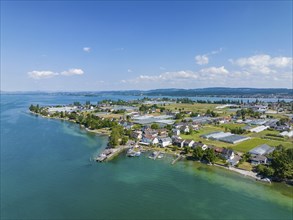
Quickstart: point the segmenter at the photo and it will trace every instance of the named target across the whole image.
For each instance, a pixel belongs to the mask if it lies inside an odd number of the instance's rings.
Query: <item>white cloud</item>
[[[60,74],[57,73],[52,71],[41,71],[33,70],[35,71],[28,72],[29,77],[34,79],[38,79],[51,78]]]
[[[209,56],[217,54],[221,52],[222,52],[223,48],[219,48],[218,50],[215,50],[205,54],[201,55],[199,55],[195,56],[195,60],[198,65],[204,65],[209,63]]]
[[[227,69],[224,65],[220,66],[213,66],[200,69],[196,71],[185,70],[172,72],[170,71],[152,75],[144,74],[132,79],[124,79],[119,82],[123,83],[125,88],[131,84],[132,87],[148,89],[149,88],[168,88],[173,87],[182,88],[186,88],[218,86],[241,87],[285,87],[290,88],[293,80],[292,65],[292,57],[279,56],[275,57],[265,54],[258,55],[231,60],[228,60],[234,65]],[[210,54],[215,54],[222,51],[222,49],[210,52]]]
[[[195,58],[196,63],[199,65],[204,65],[209,63],[209,59],[207,55],[197,55]]]
[[[223,66],[219,67],[213,67],[205,68],[200,70],[201,73],[210,74],[227,74],[230,72]]]
[[[90,52],[91,50],[91,48],[89,47],[84,47],[83,50],[85,52]]]
[[[69,76],[74,75],[83,75],[84,73],[85,72],[81,69],[69,69],[69,70],[61,72],[61,75]]]
[[[50,71],[39,71],[35,70],[27,73],[29,77],[37,80],[42,79],[50,78],[61,75],[68,76],[76,75],[80,75],[84,74],[84,71],[81,69],[69,69],[69,70],[61,72],[61,73]]]
[[[120,81],[123,83],[135,83],[152,82],[156,83],[163,82],[173,83],[180,82],[187,82],[187,81],[191,82],[197,80],[210,80],[219,79],[228,75],[229,71],[223,66],[219,67],[211,67],[202,69],[196,72],[188,70],[177,71],[173,72],[165,72],[161,74],[157,75],[141,75],[138,77],[133,79],[125,80],[126,79]]]
[[[280,69],[287,68],[292,68],[293,61],[292,57],[280,57],[282,56],[276,57],[271,57],[270,55],[264,54],[258,54],[260,55],[256,55],[248,57],[243,57],[235,60],[231,59],[229,61],[233,64],[246,69],[253,72],[258,73],[267,74],[276,73],[280,71]]]
[[[128,69],[127,72],[130,73],[133,71],[130,69]]]

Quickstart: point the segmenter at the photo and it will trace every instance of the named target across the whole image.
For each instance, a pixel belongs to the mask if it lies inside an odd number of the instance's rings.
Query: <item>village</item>
[[[158,98],[145,98],[141,100],[123,101],[104,100],[95,104],[88,102],[82,105],[78,102],[64,106],[49,106],[41,107],[31,105],[30,111],[46,117],[69,120],[79,124],[91,132],[109,135],[109,143],[107,148],[94,159],[100,162],[108,161],[125,151],[129,157],[138,157],[147,151],[150,159],[161,159],[166,154],[174,156],[173,164],[182,159],[198,161],[223,167],[251,176],[257,179],[270,182],[272,180],[292,180],[292,162],[290,160],[285,174],[278,174],[274,158],[286,155],[289,157],[292,150],[293,131],[292,127],[293,121],[292,102],[288,103],[282,101],[266,103],[256,100],[250,103],[245,103],[238,101],[223,100],[219,102],[197,102],[186,98],[180,99]]]

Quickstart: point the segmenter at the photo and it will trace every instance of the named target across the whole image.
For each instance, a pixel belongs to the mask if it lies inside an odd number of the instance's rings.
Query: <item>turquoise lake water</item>
[[[1,219],[150,219],[292,219],[292,209],[293,187],[282,184],[264,184],[220,168],[212,167],[193,162],[179,162],[172,166],[170,158],[155,161],[148,159],[146,155],[139,158],[127,158],[124,154],[109,163],[100,163],[90,162],[89,158],[101,151],[107,145],[107,137],[91,134],[72,123],[38,117],[28,113],[27,109],[31,103],[44,105],[55,104],[67,104],[77,100],[82,102],[86,100],[97,101],[106,97],[83,97],[52,95],[1,95]],[[118,96],[109,98],[123,98]]]

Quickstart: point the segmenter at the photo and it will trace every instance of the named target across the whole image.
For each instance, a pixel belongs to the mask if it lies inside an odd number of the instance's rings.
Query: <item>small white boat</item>
[[[268,178],[262,178],[261,181],[271,183],[271,180]]]
[[[136,155],[137,157],[141,155],[141,152],[139,151],[135,153],[135,157]]]
[[[149,157],[151,159],[155,159],[157,156],[158,152],[154,151]]]
[[[158,156],[158,159],[162,159],[164,156],[163,152],[162,154],[161,152]]]
[[[132,157],[138,157],[142,154],[141,153],[140,151],[136,152],[132,150],[128,152],[127,151],[127,156]]]

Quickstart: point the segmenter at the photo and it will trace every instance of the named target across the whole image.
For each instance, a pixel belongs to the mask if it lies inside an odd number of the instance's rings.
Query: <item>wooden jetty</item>
[[[173,160],[171,164],[173,165],[179,160],[183,158],[183,156],[181,155],[177,155],[177,157]]]

